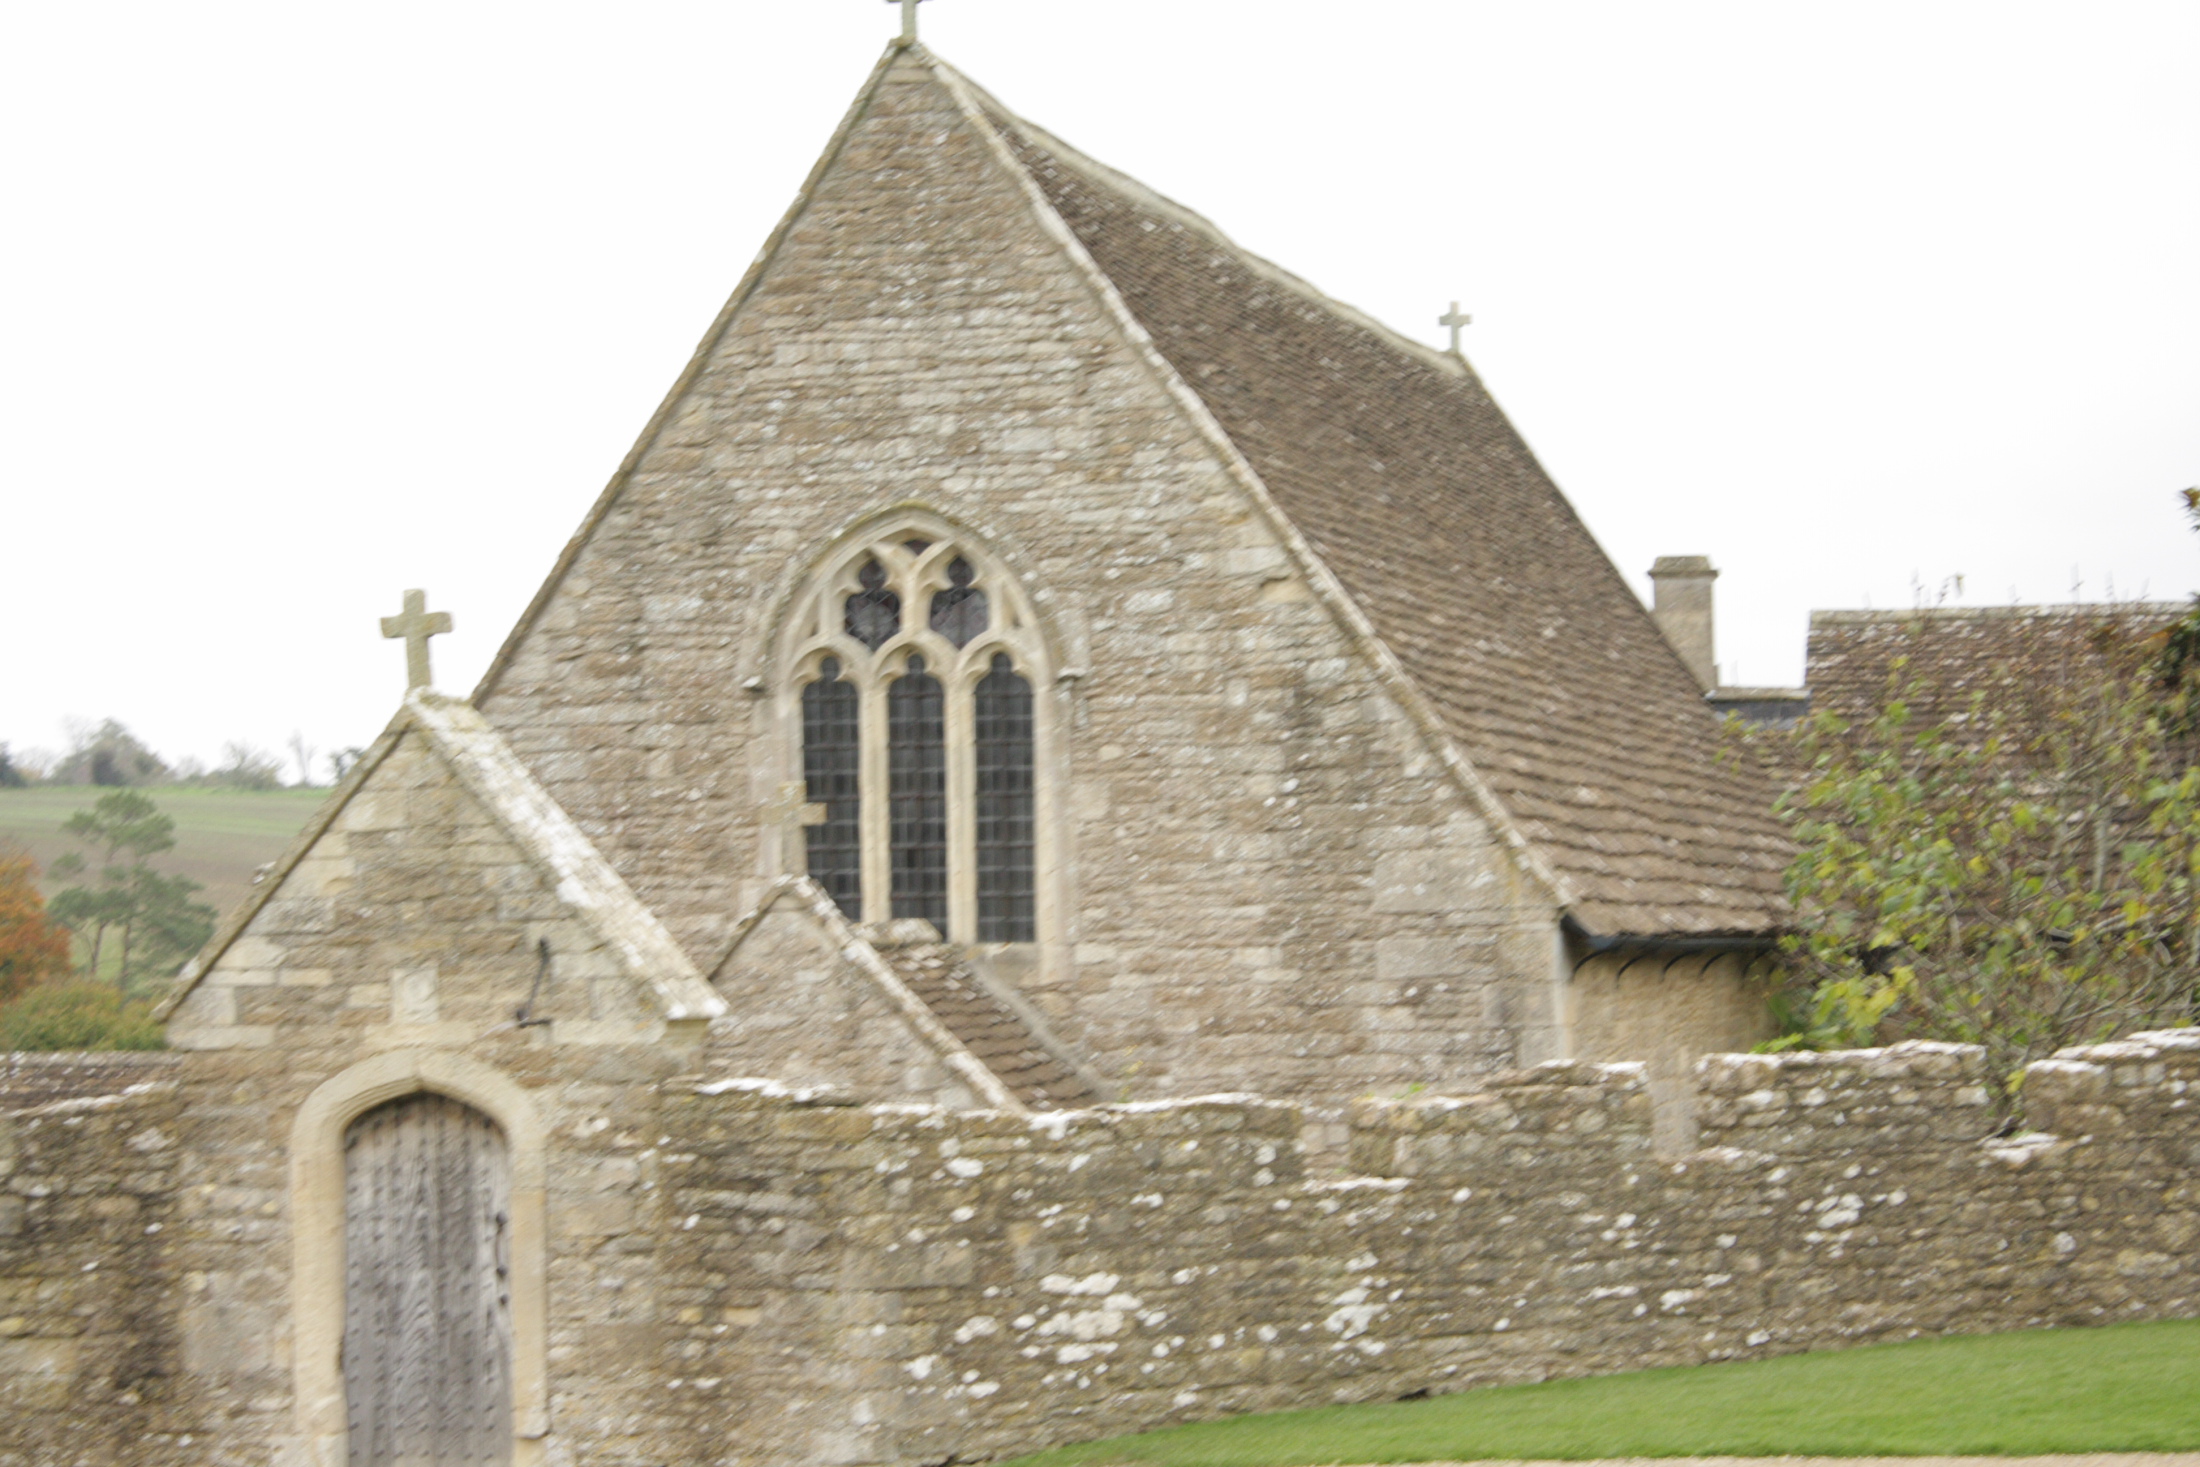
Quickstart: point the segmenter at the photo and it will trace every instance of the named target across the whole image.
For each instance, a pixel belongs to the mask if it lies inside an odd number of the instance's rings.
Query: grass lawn
[[[176,848],[152,859],[156,869],[188,876],[205,886],[199,897],[225,913],[246,893],[255,868],[277,857],[330,791],[321,789],[258,792],[197,788],[152,788],[142,791],[176,821]],[[90,808],[106,790],[88,785],[0,789],[0,848],[26,849],[43,869],[57,856],[80,847],[58,829],[76,811]],[[42,883],[49,898],[59,884]]]
[[[1500,1458],[1572,1459],[1688,1455],[1998,1455],[2200,1449],[2200,1321],[2174,1321],[1931,1340],[1466,1392],[1423,1400],[1320,1408],[1180,1426],[1024,1457],[1013,1467],[1070,1467],[1074,1464],[1154,1464],[1158,1467],[1297,1467],[1301,1464],[1432,1462]]]

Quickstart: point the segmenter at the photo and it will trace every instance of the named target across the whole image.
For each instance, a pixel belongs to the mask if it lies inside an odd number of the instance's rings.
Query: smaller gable
[[[239,1020],[234,990],[267,987],[312,989],[372,982],[389,986],[393,1022],[407,1009],[406,983],[422,986],[414,1007],[423,1023],[433,1022],[435,969],[421,964],[376,974],[353,972],[375,944],[454,955],[496,946],[524,998],[538,940],[555,953],[558,977],[590,983],[589,1020],[555,1015],[561,1030],[578,1037],[601,1011],[632,1008],[636,1020],[693,1026],[722,1015],[725,1006],[662,926],[470,704],[417,689],[391,724],[262,881],[183,970],[156,1013],[201,1045],[266,1044],[265,1026]]]
[[[1096,1099],[1089,1085],[1035,1028],[981,984],[952,946],[936,942],[882,946],[851,925],[822,889],[806,876],[781,879],[742,922],[711,976],[730,1013],[713,1024],[704,1065],[711,1074],[759,1074],[794,1083],[830,1082],[879,1099],[937,1100],[943,1082],[968,1092],[977,1104],[1015,1111],[1086,1104]]]

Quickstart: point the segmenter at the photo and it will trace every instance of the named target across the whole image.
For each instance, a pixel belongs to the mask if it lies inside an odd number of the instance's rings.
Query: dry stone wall
[[[1200,1416],[1959,1332],[2190,1315],[2200,1308],[2200,1030],[2068,1052],[2029,1073],[2031,1119],[2053,1130],[1997,1137],[1977,1051],[1925,1044],[1834,1055],[1710,1056],[1699,1066],[1701,1148],[1676,1159],[1653,1149],[1650,1094],[1640,1067],[1558,1063],[1511,1074],[1472,1095],[1360,1101],[1349,1118],[1354,1177],[1309,1177],[1296,1106],[1233,1095],[1041,1115],[876,1105],[760,1081],[559,1082],[552,1145],[552,1418],[535,1460],[600,1464],[914,1463],[977,1459]],[[0,1286],[9,1291],[0,1462],[287,1462],[280,1390],[259,1401],[213,1392],[192,1359],[190,1311],[219,1254],[277,1250],[280,1219],[213,1179],[231,1159],[196,1132],[180,1086],[162,1084],[109,1100],[59,1102],[4,1119],[10,1205],[0,1237]]]
[[[53,1100],[0,1117],[0,1389],[0,1462],[10,1467],[53,1467],[77,1462],[162,1464],[199,1458],[163,1454],[161,1440],[178,1434],[169,1415],[182,1365],[170,1248],[184,1199],[180,1187],[178,1093],[162,1056],[132,1056],[120,1067],[103,1056],[85,1058],[130,1087],[124,1094]]]

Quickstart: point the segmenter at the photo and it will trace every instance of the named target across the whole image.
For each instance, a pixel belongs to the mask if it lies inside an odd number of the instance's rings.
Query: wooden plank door
[[[422,1093],[387,1103],[359,1117],[346,1134],[346,1269],[343,1368],[347,1398],[350,1467],[505,1467],[512,1443],[508,1153],[503,1133],[488,1117],[447,1097]]]

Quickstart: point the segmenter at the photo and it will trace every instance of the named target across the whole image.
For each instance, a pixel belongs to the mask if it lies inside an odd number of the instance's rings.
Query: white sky
[[[926,40],[1016,110],[1175,198],[1321,288],[1431,342],[1451,298],[1474,314],[1467,351],[1618,564],[1637,582],[1658,553],[1709,553],[1721,567],[1719,649],[1730,682],[1795,681],[1810,607],[1904,606],[1960,573],[1967,602],[2184,595],[2200,583],[2200,553],[2174,495],[2200,478],[2200,11],[2193,3],[1514,1],[939,0],[923,7]],[[224,741],[366,743],[402,694],[403,654],[374,625],[417,585],[458,622],[435,646],[440,686],[468,689],[787,203],[896,22],[879,0],[631,0],[627,3],[123,3],[8,6],[0,25],[0,613],[7,631],[0,741],[54,748],[66,717],[118,716],[164,753],[215,759]]]

